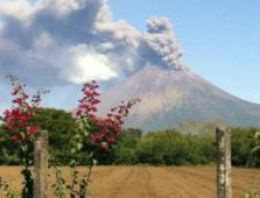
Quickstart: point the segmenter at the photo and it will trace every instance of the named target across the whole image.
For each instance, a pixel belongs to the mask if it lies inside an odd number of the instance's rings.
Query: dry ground
[[[215,179],[216,177],[216,168],[212,166],[182,167],[162,167],[140,166],[107,166],[94,167],[92,189],[95,198],[216,198],[216,192]],[[236,198],[242,197],[244,191],[254,186],[260,192],[260,169],[249,169],[233,168],[232,177],[233,183],[233,197]],[[0,167],[0,175],[8,181],[13,188],[15,185],[15,191],[19,190],[21,179],[19,176],[19,167]],[[69,181],[70,172],[67,168],[63,168],[64,174],[67,181]],[[53,183],[54,179],[55,178],[51,177],[49,183]],[[5,196],[0,194],[1,198]],[[50,198],[54,196],[49,195]]]

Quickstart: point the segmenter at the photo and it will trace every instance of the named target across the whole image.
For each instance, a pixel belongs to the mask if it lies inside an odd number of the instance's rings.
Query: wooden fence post
[[[34,185],[34,198],[47,198],[47,181],[48,161],[48,132],[46,131],[42,131],[41,135],[37,141],[35,142],[34,159],[34,168],[35,172]]]
[[[231,198],[232,196],[231,175],[231,131],[225,128],[218,128],[216,129],[217,149],[217,198]]]

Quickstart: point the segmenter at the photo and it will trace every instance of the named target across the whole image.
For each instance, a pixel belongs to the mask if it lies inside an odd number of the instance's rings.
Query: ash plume
[[[28,83],[33,86],[47,85],[51,86],[69,84],[78,84],[93,79],[104,81],[114,79],[122,76],[126,77],[138,71],[147,65],[153,65],[164,68],[169,68],[177,70],[181,70],[186,68],[181,61],[182,51],[177,43],[171,22],[167,18],[161,17],[153,17],[147,21],[147,32],[143,32],[139,31],[125,21],[113,19],[113,15],[107,0],[39,0],[32,4],[29,0],[0,0],[0,73],[4,76],[7,74],[17,74]]]

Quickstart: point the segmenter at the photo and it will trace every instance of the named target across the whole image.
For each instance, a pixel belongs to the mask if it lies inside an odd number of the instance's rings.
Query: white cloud
[[[117,76],[117,73],[110,68],[109,65],[110,65],[109,60],[106,56],[95,52],[89,49],[84,45],[79,45],[79,46],[72,48],[71,51],[76,67],[74,69],[74,73],[71,73],[70,69],[68,68],[64,70],[61,74],[62,76],[67,77],[70,82],[75,83],[80,83],[92,80],[92,79],[101,80],[108,80]]]
[[[53,10],[59,17],[63,17],[69,14],[74,11],[80,10],[85,5],[86,1],[87,0],[39,0],[37,4],[36,5],[36,10],[46,9]]]
[[[20,20],[24,20],[30,16],[33,12],[34,11],[33,7],[29,1],[25,0],[0,0],[0,14],[8,16],[13,17]]]

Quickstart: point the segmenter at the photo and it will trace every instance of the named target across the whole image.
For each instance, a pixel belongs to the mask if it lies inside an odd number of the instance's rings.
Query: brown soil
[[[180,167],[162,167],[140,166],[107,166],[94,167],[91,189],[95,198],[216,198],[216,187],[215,183],[216,177],[216,169],[214,166]],[[232,175],[233,197],[237,198],[242,197],[245,191],[253,187],[259,191],[260,191],[260,169],[250,169],[232,168]],[[20,168],[16,167],[0,167],[0,176],[9,182],[10,185],[15,192],[19,191],[21,187],[21,179],[19,175]],[[68,168],[62,168],[63,170],[66,181],[70,182],[70,172]],[[50,184],[55,181],[52,175],[49,179]],[[50,189],[50,198],[53,197],[51,191]],[[0,195],[1,198],[5,197],[2,193]],[[49,173],[53,175],[53,170]]]

